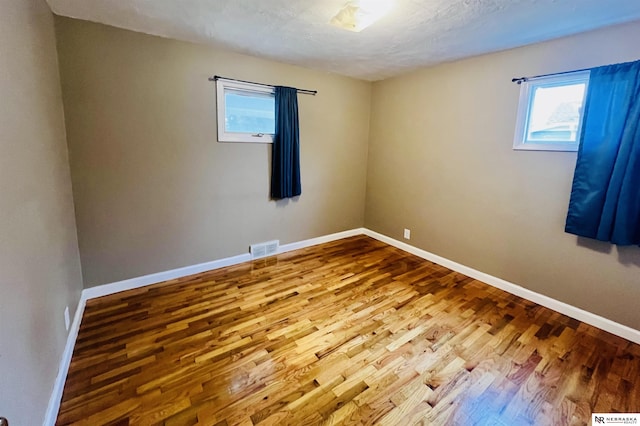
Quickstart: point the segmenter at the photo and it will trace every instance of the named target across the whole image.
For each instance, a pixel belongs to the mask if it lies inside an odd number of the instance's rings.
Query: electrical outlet
[[[410,239],[410,233],[411,233],[410,229],[406,229],[405,227],[404,232],[404,238],[408,240]]]
[[[67,331],[69,330],[70,324],[70,317],[69,308],[67,305],[65,308],[64,314],[65,326]]]

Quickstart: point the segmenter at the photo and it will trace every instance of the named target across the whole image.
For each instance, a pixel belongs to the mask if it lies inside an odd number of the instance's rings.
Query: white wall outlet
[[[405,239],[409,240],[410,238],[410,233],[411,233],[410,229],[406,229],[405,227],[404,231],[404,235],[403,235]]]
[[[70,324],[70,317],[69,308],[67,305],[65,308],[64,314],[65,326],[67,331],[69,330]]]

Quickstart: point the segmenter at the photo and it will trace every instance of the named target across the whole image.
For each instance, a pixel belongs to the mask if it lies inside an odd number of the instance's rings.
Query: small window
[[[273,87],[231,81],[218,78],[217,83],[218,141],[223,142],[247,142],[272,143],[275,130],[275,100]]]
[[[513,148],[517,150],[571,151],[578,151],[585,99],[588,87],[589,77],[589,71],[579,72],[548,76],[530,79],[521,83],[521,88],[517,122]]]

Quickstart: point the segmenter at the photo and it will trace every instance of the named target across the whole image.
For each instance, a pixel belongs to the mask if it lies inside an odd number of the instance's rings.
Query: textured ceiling
[[[347,0],[47,0],[54,13],[164,37],[217,45],[231,50],[367,80],[378,80],[401,74],[420,67],[484,53],[506,49],[623,22],[640,19],[640,0],[395,0],[395,6],[390,14],[360,33],[345,31],[328,23]]]

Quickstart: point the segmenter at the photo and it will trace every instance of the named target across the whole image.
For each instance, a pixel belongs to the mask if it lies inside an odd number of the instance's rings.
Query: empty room
[[[261,0],[2,0],[0,20],[0,426],[71,425],[573,425],[640,424],[640,4],[635,0]]]

